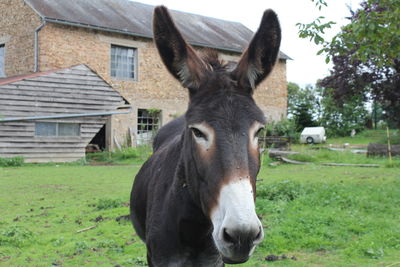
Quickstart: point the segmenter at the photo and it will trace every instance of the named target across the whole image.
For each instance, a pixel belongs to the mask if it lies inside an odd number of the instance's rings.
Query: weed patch
[[[115,164],[128,164],[130,163],[141,164],[151,156],[152,152],[152,147],[149,145],[142,145],[137,147],[126,148],[112,152],[106,151],[86,154],[86,161],[92,164],[98,163]]]
[[[0,158],[0,167],[18,167],[23,165],[24,163],[24,158],[20,156],[16,156],[18,157],[4,158]]]
[[[95,206],[97,210],[104,210],[117,208],[122,206],[124,202],[122,200],[118,199],[111,199],[101,198],[103,199],[99,199]]]
[[[305,191],[302,185],[298,183],[291,181],[287,180],[283,180],[275,183],[269,184],[264,184],[258,187],[257,195],[261,198],[273,201],[291,201],[297,198],[305,193]]]
[[[25,228],[17,226],[12,226],[0,232],[0,245],[3,246],[11,246],[20,248],[29,243],[33,240],[34,236],[33,232]]]

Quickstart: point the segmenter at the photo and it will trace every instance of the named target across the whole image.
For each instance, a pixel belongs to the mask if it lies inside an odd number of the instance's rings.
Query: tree
[[[288,82],[288,118],[293,123],[296,132],[302,131],[304,127],[323,126],[325,127],[329,136],[343,136],[350,135],[352,130],[360,131],[364,129],[369,118],[364,104],[364,100],[358,96],[348,97],[341,104],[335,99],[334,94],[335,90],[327,88],[307,86],[303,88],[296,84]]]
[[[343,27],[341,32],[336,35],[329,41],[324,39],[323,35],[326,29],[329,29],[335,22],[331,21],[327,22],[322,21],[325,19],[322,15],[310,23],[297,23],[300,38],[309,38],[318,45],[324,46],[317,54],[325,53],[328,61],[335,55],[331,51],[331,47],[341,47],[341,50],[335,50],[339,53],[346,53],[353,50],[353,57],[364,62],[369,60],[373,61],[375,65],[382,66],[389,66],[394,64],[394,61],[398,61],[400,53],[400,0],[365,0],[360,4],[361,8],[356,11],[350,10],[349,24]],[[311,0],[320,9],[327,6],[326,0]]]
[[[356,11],[351,11],[350,23],[342,28],[341,32],[334,36],[330,42],[324,40],[320,35],[329,24],[316,23],[306,24],[299,24],[300,37],[311,37],[316,43],[324,45],[318,53],[327,53],[327,60],[332,59],[334,66],[329,76],[320,81],[319,86],[329,89],[330,95],[335,101],[331,103],[341,108],[355,100],[360,101],[370,101],[382,107],[387,120],[392,126],[400,127],[400,79],[400,0],[364,0],[361,4],[361,8]],[[318,3],[324,0],[312,0]],[[328,25],[324,29],[323,25]]]
[[[400,50],[400,0],[365,0],[360,4],[361,8],[356,11],[351,11],[350,23],[342,28],[341,32],[332,39],[330,47],[336,47],[335,51],[339,54],[347,53],[349,51],[353,51],[353,58],[360,60],[365,63],[370,62],[374,65],[380,67],[386,66],[387,67],[397,65],[399,60]],[[332,57],[333,55],[329,48],[326,50]],[[339,51],[337,48],[343,48]]]
[[[288,117],[294,121],[295,125],[296,131],[301,131],[305,127],[309,127],[316,126],[316,121],[315,117],[317,113],[318,106],[318,102],[316,96],[315,89],[311,86],[307,86],[304,88],[300,88],[300,86],[294,83],[290,82],[288,84]]]
[[[365,127],[367,122],[368,116],[368,112],[364,106],[364,101],[355,96],[349,101],[342,103],[342,105],[337,105],[337,101],[332,96],[332,90],[326,89],[323,91],[324,96],[321,100],[321,108],[320,125],[326,127],[328,136],[348,136],[354,128],[357,132],[362,131]]]

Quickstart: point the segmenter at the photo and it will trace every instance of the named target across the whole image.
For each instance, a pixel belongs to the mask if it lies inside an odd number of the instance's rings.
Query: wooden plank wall
[[[107,116],[84,117],[28,121],[1,122],[2,118],[45,116],[68,114],[82,114],[115,111],[117,106],[124,104],[122,97],[92,71],[83,64],[72,68],[41,76],[17,81],[0,86],[0,157],[24,156],[26,162],[62,162],[79,160],[85,156],[85,147],[106,122]],[[53,137],[35,136],[35,121],[45,122],[78,123],[81,127],[81,137]]]

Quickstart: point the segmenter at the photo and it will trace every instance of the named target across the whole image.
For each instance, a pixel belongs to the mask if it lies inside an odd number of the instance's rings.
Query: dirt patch
[[[97,222],[101,222],[102,221],[107,220],[110,218],[106,218],[101,215],[99,216],[98,216],[94,219],[93,219],[90,221]]]
[[[130,221],[130,215],[121,215],[123,216],[118,216],[115,220],[118,222],[126,221]]]
[[[42,210],[47,209],[54,209],[55,207],[54,206],[44,207],[43,206],[39,208]]]
[[[297,260],[298,259],[294,256],[290,257],[284,254],[282,255],[276,255],[270,254],[272,255],[268,255],[265,259],[267,261],[271,262],[281,260],[285,260],[289,259],[293,260]]]

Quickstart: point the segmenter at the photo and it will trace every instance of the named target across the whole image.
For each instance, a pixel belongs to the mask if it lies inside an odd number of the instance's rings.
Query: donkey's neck
[[[205,218],[205,216],[201,210],[200,198],[199,200],[198,196],[198,192],[196,192],[196,189],[192,188],[189,182],[189,178],[199,179],[202,177],[198,177],[197,178],[198,174],[195,170],[195,163],[187,158],[187,154],[185,154],[184,133],[179,143],[181,154],[178,162],[176,171],[174,179],[174,187],[181,190],[178,191],[187,193],[187,203],[198,209]]]

